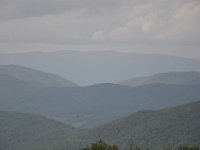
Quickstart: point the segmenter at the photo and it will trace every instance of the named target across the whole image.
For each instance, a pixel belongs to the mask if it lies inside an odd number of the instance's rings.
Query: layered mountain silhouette
[[[160,73],[156,74],[151,76],[143,77],[134,78],[120,82],[120,84],[125,85],[132,86],[136,86],[152,84],[157,83],[169,84],[184,85],[191,85],[200,84],[200,72],[196,72],[195,71],[191,72],[178,72]]]
[[[25,82],[31,86],[38,87],[62,87],[64,86],[69,87],[73,87],[78,86],[77,84],[73,82],[63,78],[56,75],[44,72],[39,70],[33,69],[27,67],[16,65],[0,65],[0,74],[2,77],[3,75],[5,79],[7,75],[9,79],[9,76],[11,79],[11,77],[16,79]],[[9,83],[13,83],[14,85],[14,81]]]
[[[58,78],[53,81],[54,78],[49,78],[48,74],[35,70],[19,66],[0,66],[0,84],[1,82],[0,91],[0,110],[9,111],[15,111],[27,113],[31,113],[48,117],[62,122],[77,127],[91,127],[98,126],[117,118],[122,117],[134,112],[145,109],[159,109],[167,107],[171,107],[177,105],[182,104],[200,99],[200,84],[188,84],[182,85],[157,83],[133,87],[116,84],[105,83],[82,87],[77,87],[75,83],[73,87],[69,87],[67,80],[63,79],[65,83],[55,82],[62,79]],[[37,74],[42,74],[40,79]],[[192,76],[188,76],[188,80],[193,77]],[[24,72],[24,76],[19,74]],[[33,75],[29,75],[30,72]],[[48,83],[47,80],[51,80]]]
[[[200,146],[200,136],[199,132],[200,126],[200,101],[195,102],[171,108],[164,109],[156,111],[140,111],[136,113],[132,114],[127,117],[113,121],[110,123],[94,129],[91,129],[89,133],[89,137],[95,135],[99,135],[98,133],[100,132],[100,138],[110,142],[111,143],[118,143],[121,149],[128,149],[130,143],[139,145],[145,149],[147,145],[151,149],[155,149],[157,150],[166,148],[164,146],[173,145],[175,149],[175,146],[186,144],[191,145],[195,145]],[[94,139],[94,137],[91,138]]]
[[[200,145],[200,135],[198,131],[200,130],[200,100],[200,91],[200,73],[192,71],[190,72],[175,72],[161,73],[150,76],[138,78],[133,78],[119,84],[103,83],[80,87],[76,83],[56,75],[27,67],[16,65],[0,65],[0,150],[42,150],[46,149],[51,150],[65,150],[63,149],[74,150],[80,149],[89,144],[95,142],[101,139],[117,145],[123,150],[128,149],[130,143],[140,145],[144,150],[147,146],[154,150],[159,150],[169,145],[177,146],[181,144]]]
[[[113,52],[115,51],[105,52],[95,52],[67,51],[61,51],[57,52],[50,52],[52,53],[44,52],[23,53],[9,54],[0,54],[0,64],[15,64],[37,69],[59,75],[67,79],[69,79],[83,86],[101,83],[117,83],[121,81],[135,77],[148,76],[156,73],[169,72],[179,72],[196,71],[200,71],[200,60],[191,59],[171,56],[151,54],[127,53]]]
[[[46,149],[51,150],[56,150],[67,149],[69,144],[71,146],[70,148],[76,147],[76,145],[72,143],[74,142],[72,138],[75,133],[75,129],[65,124],[39,116],[34,115],[30,114],[26,114],[14,112],[6,112],[0,111],[0,149],[3,150],[42,150]]]
[[[198,131],[200,130],[200,101],[165,109],[154,111],[150,110],[142,111],[132,114],[127,117],[116,120],[96,128],[90,129],[79,130],[59,122],[35,115],[12,112],[6,112],[0,111],[0,148],[3,150],[42,150],[46,149],[51,150],[61,150],[65,149],[74,150],[83,148],[86,145],[95,142],[100,139],[118,145],[120,149],[128,149],[130,143],[137,144],[145,149],[147,146],[153,150],[165,149],[164,148],[169,145],[173,145],[175,147],[182,144],[196,145],[200,145],[200,136]]]

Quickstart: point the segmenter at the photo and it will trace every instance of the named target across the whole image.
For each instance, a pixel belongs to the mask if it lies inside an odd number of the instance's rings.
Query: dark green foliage
[[[200,131],[200,102],[195,102],[188,104],[184,105],[173,108],[156,111],[141,111],[133,114],[125,118],[119,119],[95,129],[91,129],[85,136],[94,139],[94,135],[98,136],[99,131],[101,131],[101,135],[100,138],[105,140],[111,143],[116,143],[121,150],[130,149],[129,141],[131,137],[131,143],[137,144],[145,150],[148,146],[150,149],[159,150],[167,146],[170,148],[175,143],[174,147],[183,144],[189,144],[200,145],[200,133],[197,131]]]
[[[101,140],[100,141],[95,143],[91,144],[91,146],[88,145],[81,150],[118,150],[118,149],[117,145],[110,145],[106,143]],[[167,145],[162,148],[159,149],[164,150],[199,150],[199,147],[197,146],[181,145],[179,145],[179,146],[175,148],[174,145],[175,144],[169,144]],[[142,147],[136,144],[131,143],[129,146],[129,149],[126,150],[149,150],[151,149],[147,146],[148,147]]]
[[[169,150],[173,150],[182,144],[191,145],[200,145],[200,135],[198,131],[200,130],[200,102],[191,103],[173,108],[156,111],[141,111],[125,118],[119,119],[110,123],[97,128],[89,129],[79,130],[58,122],[39,116],[13,112],[0,112],[0,146],[1,150],[79,150],[89,143],[94,143],[99,139],[103,139],[107,142],[116,144],[120,150]],[[92,146],[89,146],[84,148],[89,150]],[[191,149],[195,150],[199,149]]]
[[[101,140],[99,142],[95,143],[94,143],[90,146],[87,145],[86,147],[81,150],[118,150],[118,147],[115,145],[111,145],[106,143]]]
[[[178,147],[178,150],[199,150],[199,147],[195,146],[181,145]]]
[[[4,112],[0,111],[0,150],[56,150],[62,150],[67,147],[69,147],[69,150],[72,149],[77,149],[76,144],[73,144],[73,138],[75,133],[75,129],[71,127],[53,120],[38,116],[29,114],[18,113],[14,112]]]
[[[129,150],[140,150],[141,149],[138,145],[134,144],[130,144],[132,145],[129,145]]]
[[[175,150],[174,145],[175,144],[168,144],[164,146],[164,150]]]

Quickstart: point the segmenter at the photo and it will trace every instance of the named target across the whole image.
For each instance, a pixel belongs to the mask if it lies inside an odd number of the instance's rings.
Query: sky
[[[196,58],[200,59],[200,0],[0,0],[0,52],[7,53],[19,52],[40,51],[78,50],[81,51],[104,51],[108,50],[126,52],[153,53],[172,55],[185,57]]]

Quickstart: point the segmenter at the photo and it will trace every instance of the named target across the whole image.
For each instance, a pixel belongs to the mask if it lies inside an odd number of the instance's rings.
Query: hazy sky
[[[0,52],[34,51],[77,50],[111,50],[137,52],[166,54],[197,58],[200,58],[200,0],[0,0]]]

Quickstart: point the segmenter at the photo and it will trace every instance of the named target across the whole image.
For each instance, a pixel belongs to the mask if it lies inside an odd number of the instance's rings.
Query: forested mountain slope
[[[96,128],[79,130],[59,122],[35,115],[12,112],[4,112],[0,111],[0,150],[5,150],[75,150],[83,148],[86,145],[97,141],[101,139],[109,143],[117,144],[121,150],[127,150],[130,144],[136,144],[143,148],[148,147],[153,150],[160,150],[167,146],[172,145],[176,146],[181,144],[200,145],[200,133],[198,132],[200,129],[200,101],[195,102],[171,108],[164,109],[156,111],[146,110],[148,111],[142,111],[132,114],[127,117],[116,120]]]
[[[53,74],[48,73],[38,70],[22,66],[16,65],[0,65],[0,75],[7,75],[16,78],[20,80],[22,80],[27,83],[33,86],[38,87],[61,87],[65,86],[69,87],[73,87],[77,86],[77,84],[73,82],[58,76]]]
[[[151,76],[143,77],[134,78],[120,82],[120,84],[125,85],[134,86],[145,85],[159,83],[168,84],[185,85],[191,85],[200,84],[200,72],[196,72],[195,71],[191,72],[177,72],[159,73]]]

